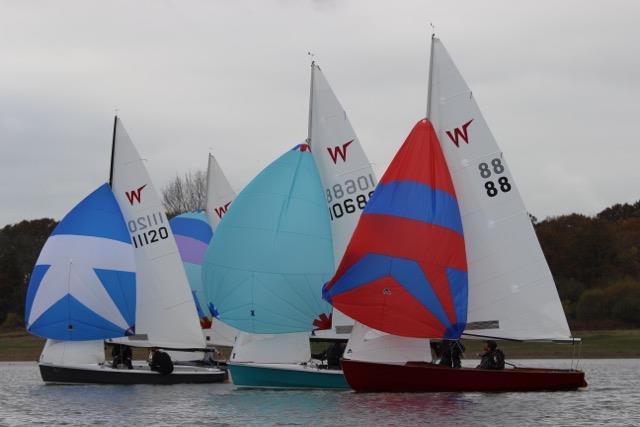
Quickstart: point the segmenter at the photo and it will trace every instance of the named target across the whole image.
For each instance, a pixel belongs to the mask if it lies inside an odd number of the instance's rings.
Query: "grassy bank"
[[[640,329],[632,330],[574,331],[575,336],[582,337],[581,352],[581,358],[640,358]],[[22,330],[12,330],[10,331],[0,331],[0,361],[37,361],[44,344],[44,339],[33,336]],[[539,358],[571,358],[573,354],[572,345],[543,343],[516,343],[503,341],[498,344],[505,352],[508,359]],[[467,358],[471,358],[480,351],[483,344],[481,341],[464,340]],[[320,351],[318,347],[313,351]],[[145,357],[143,353],[138,357]]]

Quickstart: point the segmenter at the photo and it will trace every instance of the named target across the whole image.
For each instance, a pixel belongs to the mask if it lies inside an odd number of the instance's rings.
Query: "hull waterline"
[[[514,391],[539,391],[574,390],[587,386],[583,372],[576,370],[521,368],[498,370],[490,370],[467,368],[454,369],[430,363],[412,362],[404,364],[391,364],[367,362],[344,359],[340,362],[347,381],[354,390],[360,392],[431,392],[454,391],[484,391],[491,392]]]
[[[140,367],[134,367],[134,369],[113,369],[105,365],[71,366],[64,366],[40,363],[39,365],[41,376],[46,383],[78,383],[101,384],[161,384],[214,383],[224,382],[227,378],[227,372],[216,368],[198,368],[176,367],[171,374],[165,375]]]
[[[229,363],[229,369],[232,381],[236,386],[246,388],[272,388],[295,389],[348,389],[349,387],[342,372],[338,370],[320,369],[297,364],[268,364],[246,363]]]

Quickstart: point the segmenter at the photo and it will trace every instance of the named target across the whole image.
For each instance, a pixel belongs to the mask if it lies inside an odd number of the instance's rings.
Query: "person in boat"
[[[151,359],[149,363],[150,369],[164,375],[167,375],[173,372],[174,366],[169,354],[156,348],[152,348],[150,357]]]
[[[482,369],[486,369],[499,370],[504,369],[505,363],[505,356],[501,349],[497,349],[497,344],[494,340],[489,340],[485,342],[484,352],[478,354],[481,358],[481,363],[476,367]]]
[[[117,344],[113,344],[111,353],[112,357],[112,368],[115,369],[125,367],[129,369],[133,369],[132,362],[132,352],[131,347],[125,345]]]
[[[346,348],[346,343],[342,342],[333,342],[327,349],[321,353],[313,354],[313,358],[321,360],[326,360],[328,369],[340,369],[340,360],[342,357]]]
[[[462,343],[458,340],[444,340],[441,345],[441,356],[440,360],[439,365],[447,366],[455,368],[461,368],[461,358],[465,350],[465,348]]]

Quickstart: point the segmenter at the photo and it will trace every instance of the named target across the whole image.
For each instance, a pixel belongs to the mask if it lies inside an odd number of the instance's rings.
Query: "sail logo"
[[[146,186],[146,184],[136,189],[138,190],[132,190],[128,192],[125,192],[126,197],[130,204],[133,205],[135,201],[136,202],[141,203],[141,197],[142,191]]]
[[[452,131],[446,131],[446,134],[455,145],[456,147],[460,147],[459,146],[461,138],[465,143],[469,144],[468,135],[468,127],[473,121],[473,119],[469,120],[469,121],[462,125],[462,129],[456,128]]]
[[[214,210],[217,215],[219,219],[221,219],[223,215],[227,212],[228,208],[231,203],[231,201],[224,205],[217,208],[214,208]]]
[[[332,148],[328,147],[327,146],[327,150],[334,164],[337,164],[338,157],[342,158],[343,162],[346,162],[347,154],[347,147],[354,141],[353,139],[339,146],[336,146]]]

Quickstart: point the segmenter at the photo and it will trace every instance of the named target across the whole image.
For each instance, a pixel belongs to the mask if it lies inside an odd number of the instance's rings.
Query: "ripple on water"
[[[601,426],[636,426],[640,417],[640,380],[638,360],[586,360],[582,362],[590,387],[577,392],[499,393],[360,394],[347,391],[307,391],[235,390],[232,384],[157,386],[148,385],[120,386],[78,385],[70,386],[45,385],[41,380],[36,365],[32,363],[0,363],[0,425],[14,426],[29,425],[58,425],[81,426],[91,425],[218,426],[402,426],[435,425],[492,426]],[[519,364],[553,366],[564,363],[559,361],[526,361]]]

